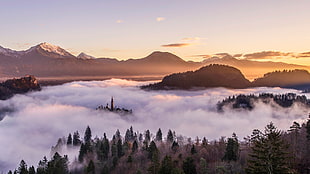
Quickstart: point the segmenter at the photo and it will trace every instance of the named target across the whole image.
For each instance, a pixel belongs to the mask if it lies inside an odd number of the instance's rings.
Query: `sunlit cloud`
[[[166,19],[163,17],[157,17],[156,20],[158,22],[164,21]]]
[[[288,56],[293,56],[293,54],[292,53],[288,53],[276,51],[261,51],[263,52],[259,52],[248,54],[243,55],[245,59],[273,59],[282,58]]]
[[[207,54],[203,55],[194,55],[190,57],[198,57],[206,59],[213,57],[213,55],[210,55]]]
[[[310,52],[303,52],[305,53],[300,53],[296,55],[296,58],[310,58]]]
[[[193,44],[187,43],[172,43],[174,44],[170,44],[162,45],[162,47],[184,47],[192,45]]]

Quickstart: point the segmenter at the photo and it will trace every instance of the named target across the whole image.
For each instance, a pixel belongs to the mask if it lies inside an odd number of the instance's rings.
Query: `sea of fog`
[[[115,79],[103,81],[74,82],[61,85],[44,87],[41,91],[29,93],[25,95],[17,95],[7,101],[0,101],[0,108],[10,108],[14,112],[8,112],[0,123],[0,172],[16,168],[22,158],[27,164],[37,166],[37,162],[45,156],[50,157],[51,146],[55,145],[58,139],[78,130],[82,138],[88,124],[92,131],[92,135],[101,137],[105,132],[111,138],[118,128],[123,135],[128,127],[133,126],[134,131],[144,132],[148,128],[154,135],[160,127],[166,136],[168,129],[176,131],[177,135],[183,135],[187,137],[205,137],[210,140],[218,139],[222,136],[229,137],[234,131],[241,140],[246,136],[250,135],[253,129],[263,129],[271,120],[279,129],[287,130],[293,121],[301,122],[308,118],[309,109],[300,108],[296,105],[289,109],[280,109],[258,103],[253,111],[237,111],[227,110],[223,113],[217,113],[216,108],[216,103],[229,96],[239,94],[255,94],[266,92],[278,94],[292,92],[300,94],[300,91],[290,89],[272,88],[231,89],[217,88],[195,91],[144,91],[137,87],[151,82],[140,82]],[[99,105],[105,105],[109,102],[113,95],[115,105],[133,110],[133,115],[122,116],[109,112],[94,110]],[[71,161],[77,157],[77,149],[73,152],[68,152]]]

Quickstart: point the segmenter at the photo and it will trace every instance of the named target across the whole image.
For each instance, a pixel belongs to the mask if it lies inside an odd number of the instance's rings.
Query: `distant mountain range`
[[[265,74],[263,77],[255,79],[253,82],[251,82],[245,78],[241,71],[236,68],[230,66],[224,65],[213,64],[201,68],[195,71],[189,71],[181,73],[175,73],[164,77],[161,82],[140,87],[143,89],[159,90],[184,89],[207,88],[217,87],[221,87],[237,89],[241,88],[258,87],[286,87],[298,89],[308,89],[310,86],[310,73],[305,70],[291,70],[277,71]]]
[[[10,77],[23,76],[29,74],[34,75],[39,78],[46,77],[92,77],[107,76],[111,77],[134,76],[157,76],[162,77],[171,73],[180,72],[197,69],[203,66],[211,64],[221,64],[230,65],[240,69],[244,73],[247,78],[252,79],[258,77],[267,72],[286,69],[309,69],[305,66],[272,62],[262,62],[246,60],[240,60],[230,56],[226,56],[222,58],[215,57],[201,62],[184,61],[184,60],[177,56],[167,52],[154,52],[144,58],[136,59],[120,60],[109,58],[98,58],[82,53],[77,56],[73,55],[61,47],[46,43],[42,43],[23,51],[16,51],[6,48],[0,47],[0,77]]]

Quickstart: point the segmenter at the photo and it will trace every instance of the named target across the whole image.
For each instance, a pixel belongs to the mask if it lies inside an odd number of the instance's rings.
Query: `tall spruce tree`
[[[167,142],[170,143],[174,142],[174,136],[171,130],[169,129],[167,136]]]
[[[73,138],[73,145],[76,146],[80,145],[81,143],[80,136],[78,131],[76,131],[75,133],[74,131]]]
[[[34,165],[33,167],[32,165],[30,168],[29,166],[28,174],[36,174],[35,169]]]
[[[310,142],[310,116],[309,114],[309,118],[306,124],[307,140],[309,140]]]
[[[26,162],[23,160],[21,160],[20,165],[19,165],[17,173],[20,174],[28,174],[28,171]]]
[[[72,145],[72,140],[73,142],[72,137],[71,133],[70,132],[67,139],[67,145]]]
[[[84,138],[84,142],[86,143],[90,143],[91,139],[92,136],[90,127],[88,125],[85,131]]]
[[[232,138],[228,138],[228,141],[227,142],[225,154],[223,158],[224,161],[229,161],[227,162],[233,161],[237,161],[239,154],[239,144],[238,139],[235,133],[234,132]]]
[[[56,152],[51,161],[48,162],[47,173],[48,174],[67,174],[69,173],[68,164],[68,160],[67,156],[61,157],[63,156],[61,156]]]
[[[162,132],[160,128],[159,128],[156,134],[156,141],[162,141]]]
[[[196,168],[196,166],[194,162],[193,158],[189,157],[187,157],[183,163],[182,167],[185,174],[195,174],[197,173]]]
[[[250,160],[248,160],[248,166],[245,171],[250,174],[284,174],[289,173],[288,163],[287,165],[288,158],[287,154],[288,146],[284,141],[281,136],[281,132],[276,128],[272,122],[266,126],[264,133],[254,129],[251,141],[251,147]]]

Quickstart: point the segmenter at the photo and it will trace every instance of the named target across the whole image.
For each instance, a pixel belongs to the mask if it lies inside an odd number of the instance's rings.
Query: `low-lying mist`
[[[137,131],[142,132],[148,129],[155,134],[159,127],[165,136],[169,128],[184,136],[195,138],[196,136],[205,137],[210,140],[218,139],[222,136],[230,136],[234,131],[240,139],[251,134],[253,129],[263,129],[271,120],[280,129],[287,130],[294,120],[300,122],[307,118],[309,109],[300,107],[296,105],[288,109],[280,109],[258,103],[253,111],[237,111],[226,109],[224,113],[217,113],[216,108],[216,103],[229,96],[236,94],[256,94],[264,92],[275,93],[286,93],[290,92],[301,93],[297,90],[274,88],[258,88],[234,90],[230,89],[218,88],[195,91],[145,91],[136,87],[150,82],[141,82],[113,79],[104,81],[74,82],[56,86],[44,87],[42,91],[30,93],[23,95],[17,95],[7,101],[0,101],[0,108],[7,108],[3,119],[0,123],[0,172],[16,168],[22,158],[30,165],[35,165],[45,154],[49,159],[51,146],[55,145],[58,138],[65,136],[78,130],[82,138],[88,124],[91,128],[93,136],[102,136],[105,131],[110,138],[118,128],[123,135],[125,130],[131,126]],[[112,95],[116,106],[134,110],[133,114],[124,116],[109,112],[94,110],[99,105],[105,105],[110,102]],[[72,160],[76,157],[72,155],[68,158]]]

